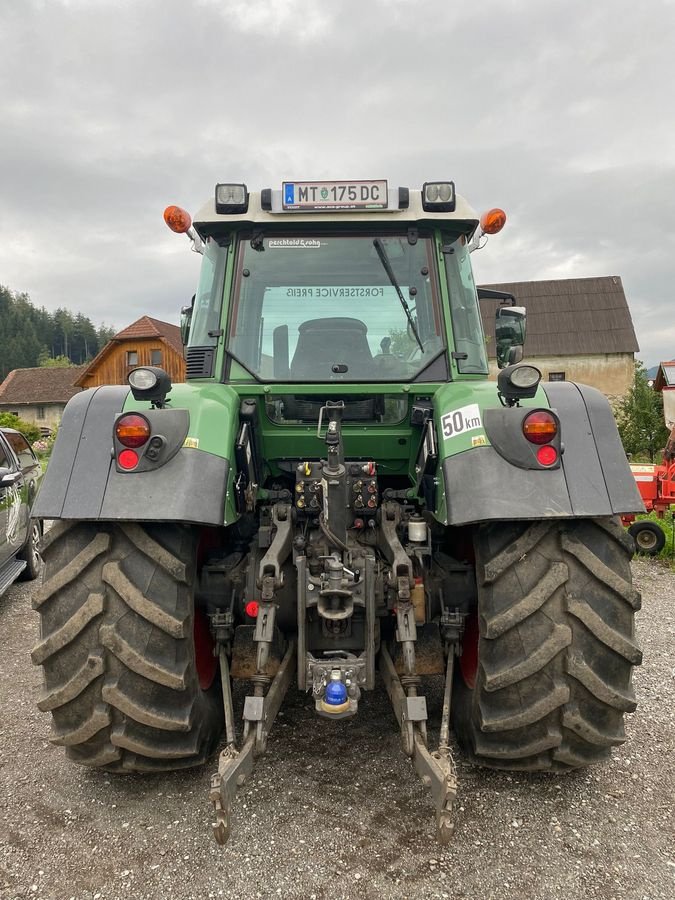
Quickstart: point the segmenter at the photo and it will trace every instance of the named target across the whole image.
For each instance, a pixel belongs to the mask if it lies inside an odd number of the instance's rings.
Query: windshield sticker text
[[[286,296],[290,298],[305,298],[309,299],[330,298],[340,299],[353,298],[376,297],[384,297],[385,291],[383,287],[316,287],[288,287],[286,291]]]
[[[284,238],[280,239],[269,239],[268,246],[271,249],[285,249],[292,248],[313,249],[317,249],[321,247],[321,241],[317,239],[289,238]]]
[[[477,404],[471,404],[454,411],[444,414],[441,418],[441,423],[443,434],[445,438],[451,438],[464,433],[482,428],[482,423],[480,410]]]

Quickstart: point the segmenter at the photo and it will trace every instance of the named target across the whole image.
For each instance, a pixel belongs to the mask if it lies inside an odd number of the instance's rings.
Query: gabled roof
[[[88,365],[84,367],[77,384],[83,385],[88,374],[98,368],[99,364],[106,358],[115,345],[124,342],[149,339],[164,340],[182,356],[183,352],[183,347],[180,330],[178,326],[147,316],[143,316],[119,332],[105,345]]]
[[[660,363],[653,387],[657,391],[661,391],[665,389],[675,388],[675,360]]]
[[[179,354],[183,354],[183,346],[179,327],[175,325],[147,316],[143,316],[114,336],[113,340],[124,341],[131,339],[156,338],[163,338],[174,347]]]
[[[633,353],[639,349],[625,293],[619,276],[596,277],[492,284],[480,286],[514,294],[517,304],[527,308],[527,334],[524,352],[528,356],[571,356],[585,354]],[[494,326],[495,312],[500,303],[496,300],[481,300],[480,305],[486,335],[494,337],[487,344],[490,357],[495,357]]]
[[[41,367],[18,369],[11,371],[0,386],[0,404],[11,404],[15,405],[60,403],[65,404],[73,396],[81,390],[75,383],[87,366],[71,366],[69,367]]]

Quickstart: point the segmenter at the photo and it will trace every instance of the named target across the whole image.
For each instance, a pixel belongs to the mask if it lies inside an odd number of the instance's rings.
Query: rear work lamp
[[[453,181],[448,182],[425,182],[422,188],[422,206],[425,211],[434,212],[451,212],[455,210],[456,203],[455,186]]]
[[[248,209],[248,205],[249,195],[245,184],[230,184],[218,183],[215,189],[215,203],[216,213],[222,214],[245,213]]]
[[[135,400],[148,400],[154,407],[162,408],[166,401],[167,394],[171,391],[172,385],[170,377],[166,371],[159,367],[148,366],[134,369],[128,376],[128,382]]]

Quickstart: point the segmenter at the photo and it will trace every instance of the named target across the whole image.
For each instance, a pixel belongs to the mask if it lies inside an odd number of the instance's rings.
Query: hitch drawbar
[[[296,644],[291,642],[265,697],[247,697],[244,708],[244,728],[241,748],[237,750],[235,745],[229,672],[226,656],[221,653],[227,746],[220,754],[218,772],[212,776],[210,797],[215,809],[214,836],[219,845],[225,844],[231,833],[232,806],[237,788],[245,783],[253,768],[254,758],[265,752],[269,732],[293,677],[296,661]],[[450,699],[450,687],[452,680],[453,654],[449,654],[439,749],[431,752],[426,745],[426,702],[424,697],[407,697],[388,650],[382,646],[380,653],[380,670],[401,730],[404,751],[411,757],[415,769],[425,785],[431,790],[436,810],[437,838],[441,843],[448,843],[454,831],[452,809],[457,791],[457,778],[455,766],[448,744]]]
[[[220,755],[218,771],[212,778],[210,796],[215,808],[216,820],[214,824],[214,835],[218,844],[225,844],[231,834],[231,809],[237,787],[244,784],[253,767],[254,757],[265,752],[269,732],[293,677],[296,664],[296,644],[291,642],[265,697],[250,696],[246,698],[244,710],[244,729],[241,749],[237,750],[235,746],[229,671],[225,654],[221,651],[221,667],[225,713],[227,745]]]
[[[439,747],[433,753],[427,748],[426,725],[426,698],[406,694],[387,648],[383,646],[380,652],[380,670],[401,731],[404,752],[411,757],[415,769],[425,785],[431,790],[436,810],[437,840],[441,843],[448,843],[454,832],[452,810],[457,791],[457,777],[455,764],[448,745],[450,702],[454,657],[451,651],[448,658]]]

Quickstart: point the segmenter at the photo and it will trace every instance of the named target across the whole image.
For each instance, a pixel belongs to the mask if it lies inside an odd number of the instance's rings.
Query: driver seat
[[[333,366],[346,366],[346,371],[339,373],[351,380],[367,379],[373,376],[373,359],[367,338],[367,326],[361,321],[353,318],[333,317],[305,321],[299,327],[299,338],[290,368],[290,379],[327,379],[336,374],[333,370]]]

